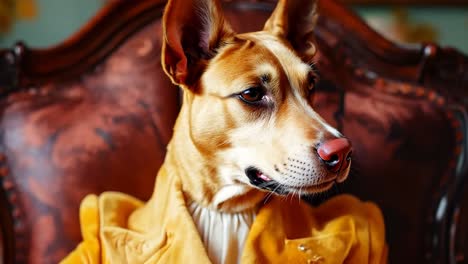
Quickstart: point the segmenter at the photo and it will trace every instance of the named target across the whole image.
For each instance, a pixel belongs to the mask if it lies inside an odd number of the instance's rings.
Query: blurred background
[[[378,31],[392,40],[404,43],[431,41],[439,43],[443,46],[453,46],[468,55],[468,0],[355,0],[341,0],[351,7],[371,25]],[[77,30],[105,4],[106,0],[0,0],[0,48],[10,47],[18,40],[23,40],[29,47],[48,47],[59,43]]]

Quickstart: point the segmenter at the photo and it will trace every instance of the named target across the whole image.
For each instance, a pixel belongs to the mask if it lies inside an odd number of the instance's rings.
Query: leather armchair
[[[171,85],[160,67],[161,19],[165,0],[131,1],[112,1],[78,32],[59,45],[45,49],[30,49],[23,42],[0,52],[0,233],[4,263],[56,263],[75,247],[80,240],[78,209],[81,199],[87,194],[112,190],[124,192],[144,200],[149,198],[179,107],[179,90]],[[460,263],[468,261],[468,229],[467,146],[468,58],[455,50],[429,43],[408,47],[389,42],[371,29],[349,10],[332,0],[321,0],[319,8],[321,14],[316,31],[316,39],[318,44],[317,67],[322,75],[314,106],[324,117],[352,140],[355,150],[355,164],[353,172],[347,182],[331,192],[350,192],[361,198],[375,201],[382,208],[386,223],[391,263]],[[236,0],[224,2],[227,15],[237,31],[259,30],[275,5],[274,1]],[[312,198],[314,204],[326,196]]]

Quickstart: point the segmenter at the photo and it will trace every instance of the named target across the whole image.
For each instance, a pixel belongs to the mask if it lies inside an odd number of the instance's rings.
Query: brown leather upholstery
[[[0,112],[1,231],[5,263],[56,263],[81,240],[78,223],[78,205],[86,194],[112,190],[125,192],[145,200],[151,193],[156,173],[162,161],[178,109],[179,90],[170,84],[160,68],[161,25],[160,20],[164,4],[163,0],[133,1],[113,1],[79,32],[59,46],[43,50],[31,50],[20,43],[12,49],[0,51]],[[353,141],[356,165],[350,178],[340,189],[377,202],[383,209],[387,227],[391,263],[458,263],[467,261],[463,254],[468,253],[468,211],[466,145],[466,113],[468,74],[468,58],[452,49],[442,49],[432,43],[406,49],[387,41],[371,30],[348,10],[330,0],[320,2],[321,15],[316,32],[319,51],[317,66],[322,76],[314,106],[328,121],[342,130]],[[259,30],[275,4],[271,1],[237,0],[226,2],[225,9],[234,27],[240,31]]]

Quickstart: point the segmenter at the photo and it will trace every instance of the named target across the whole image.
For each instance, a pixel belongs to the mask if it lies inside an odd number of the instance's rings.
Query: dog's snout
[[[339,139],[334,139],[326,141],[319,145],[317,149],[317,153],[320,159],[322,160],[329,171],[336,172],[341,168],[347,166],[351,159],[352,148],[351,143],[348,139],[344,138],[337,138]]]

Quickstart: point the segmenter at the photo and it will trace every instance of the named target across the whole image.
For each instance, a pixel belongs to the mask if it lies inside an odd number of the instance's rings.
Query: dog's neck
[[[167,169],[176,173],[181,180],[184,193],[188,201],[193,201],[204,207],[225,212],[239,212],[251,209],[261,202],[265,196],[264,193],[254,188],[241,183],[229,183],[223,182],[220,178],[218,168],[214,165],[218,164],[203,147],[195,145],[190,129],[191,107],[191,95],[185,94],[183,104],[175,126],[173,137],[169,143],[166,158],[164,165]]]

